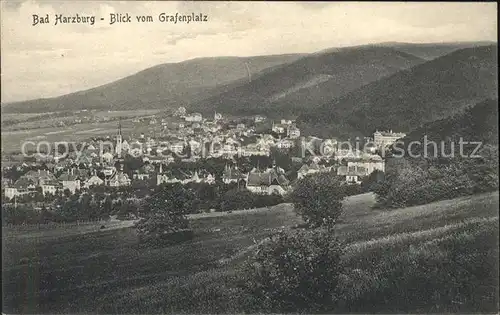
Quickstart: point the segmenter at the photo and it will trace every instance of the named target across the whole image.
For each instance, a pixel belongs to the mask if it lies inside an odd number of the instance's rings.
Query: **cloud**
[[[7,0],[0,2],[1,14],[2,101],[6,101],[55,96],[104,84],[161,63],[176,62],[197,57],[238,55],[243,56],[270,54],[312,52],[335,46],[344,46],[386,41],[433,42],[443,41],[497,40],[496,3],[389,3],[357,2],[321,3],[269,2],[229,2],[115,1],[62,1],[58,0],[20,1]],[[95,15],[98,20],[95,25],[43,25],[31,26],[33,14],[54,16],[55,13],[69,15]],[[210,20],[206,23],[175,24],[158,22],[158,15],[163,12],[169,14],[205,14]],[[152,23],[118,23],[111,25],[106,21],[111,13],[139,15],[151,15],[156,21]]]

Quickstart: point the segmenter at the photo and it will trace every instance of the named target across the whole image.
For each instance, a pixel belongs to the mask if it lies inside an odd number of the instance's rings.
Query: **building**
[[[19,195],[17,188],[13,187],[5,187],[4,190],[4,196],[9,199],[15,198],[14,197]]]
[[[214,115],[214,121],[218,121],[222,119],[222,114],[220,113],[215,112]]]
[[[131,182],[131,181],[127,174],[120,170],[120,171],[113,172],[115,173],[108,179],[107,180],[107,185],[113,187],[129,186]]]
[[[326,139],[321,143],[320,150],[321,155],[328,157],[332,157],[337,151],[338,146],[338,142],[337,139],[333,139]]]
[[[351,167],[342,165],[344,166],[339,166],[337,170],[337,175],[345,177],[345,180],[347,183],[360,184],[363,177],[366,176],[366,171],[367,170],[362,167],[351,166]]]
[[[287,137],[292,138],[290,139],[295,139],[299,138],[301,133],[300,134],[300,129],[298,128],[294,125],[289,125],[287,128]]]
[[[334,159],[337,161],[352,159],[358,158],[362,155],[361,151],[354,149],[353,150],[347,149],[337,149],[334,156]]]
[[[133,175],[133,179],[142,180],[147,180],[151,178],[149,177],[151,177],[149,173],[144,173],[136,171]]]
[[[59,187],[60,187],[58,182],[53,180],[45,182],[43,185],[41,185],[43,195],[51,194],[54,195],[57,193]]]
[[[253,156],[251,155],[260,156],[269,156],[270,154],[269,148],[265,149],[266,148],[260,148],[257,144],[253,143],[254,144],[248,144],[248,145],[241,148],[240,152],[242,156]]]
[[[36,191],[37,183],[33,179],[24,176],[20,178],[19,178],[13,185],[12,187],[6,187],[4,193],[6,197],[11,199],[15,197],[16,196],[18,196],[26,194],[33,193]]]
[[[182,181],[171,175],[170,176],[166,174],[157,174],[157,185],[160,185],[164,183],[179,183]]]
[[[359,157],[347,159],[347,165],[340,166],[337,170],[337,175],[344,176],[347,182],[357,183],[361,183],[362,178],[369,175],[373,172],[377,170],[385,172],[385,162],[380,156],[376,155],[363,154]]]
[[[202,143],[194,140],[190,140],[188,143],[190,147],[191,153],[192,154],[198,155],[202,153]]]
[[[289,139],[281,139],[276,143],[276,147],[280,149],[286,149],[293,148],[295,146],[295,142]]]
[[[275,124],[273,120],[272,127],[272,131],[279,134],[285,134],[288,126],[283,124]]]
[[[61,184],[62,188],[63,191],[67,189],[73,194],[77,191],[75,190],[80,190],[80,181],[77,175],[74,175],[74,172],[72,168],[71,171],[67,173],[61,174],[58,179],[59,183]]]
[[[306,176],[311,174],[322,173],[330,172],[331,171],[331,167],[327,167],[324,165],[318,165],[318,164],[314,162],[309,165],[309,166],[306,164],[302,165],[302,167],[298,170],[297,174],[297,178],[300,179]]]
[[[246,179],[247,176],[243,174],[235,167],[230,166],[226,165],[223,172],[222,179],[222,180],[225,184],[236,183]]]
[[[24,178],[31,180],[35,183],[35,186],[41,186],[44,182],[53,180],[57,179],[55,177],[50,171],[46,170],[42,170],[38,169],[40,170],[32,170],[28,172],[19,179]]]
[[[180,117],[185,116],[186,112],[186,108],[184,107],[180,107],[172,114],[175,116],[176,116]]]
[[[102,169],[102,173],[103,173],[105,177],[109,177],[113,175],[116,171],[116,168],[112,166],[109,166]]]
[[[93,161],[93,157],[92,156],[91,157],[89,152],[84,152],[86,153],[82,153],[75,161],[75,164],[78,165],[84,165],[88,167],[92,165]]]
[[[102,161],[109,164],[113,161],[114,157],[110,152],[105,152],[107,153],[103,153],[101,156]]]
[[[247,176],[246,187],[249,190],[254,193],[261,194],[268,194],[266,195],[277,194],[282,195],[286,194],[289,188],[290,182],[284,175],[284,170],[275,166],[263,172],[257,169],[252,170]]]
[[[265,117],[261,115],[256,115],[254,118],[254,122],[257,123],[258,123],[262,122],[266,120],[266,117]]]
[[[121,125],[121,121],[120,119],[118,126],[118,132],[116,138],[115,154],[116,154],[119,156],[121,156],[122,150],[122,140],[123,142],[122,135]]]
[[[404,133],[395,133],[391,130],[389,131],[379,131],[377,130],[373,135],[373,140],[375,144],[376,147],[382,149],[393,144],[394,143],[399,139],[403,138],[407,135]]]
[[[364,175],[368,175],[372,173],[373,171],[378,170],[384,172],[385,172],[385,162],[379,155],[363,154],[360,157],[347,159],[347,166],[363,167],[367,173]]]
[[[99,186],[104,184],[104,181],[96,175],[94,174],[84,183],[84,187],[87,188],[89,188],[93,186]]]
[[[174,153],[180,154],[181,153],[184,151],[185,143],[181,141],[177,141],[179,142],[173,143],[170,146],[170,150]]]
[[[216,180],[214,175],[210,174],[208,174],[203,180],[203,182],[208,184],[210,185],[215,184]]]
[[[193,113],[184,117],[185,121],[188,122],[201,122],[203,119],[202,115],[199,113]]]

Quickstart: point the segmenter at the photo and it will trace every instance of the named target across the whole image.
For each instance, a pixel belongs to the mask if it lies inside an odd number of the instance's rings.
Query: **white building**
[[[222,119],[222,114],[220,113],[215,112],[214,115],[214,121],[217,121]]]
[[[385,172],[385,162],[380,156],[376,155],[363,154],[359,157],[347,159],[347,166],[340,166],[337,170],[337,174],[341,176],[345,176],[347,182],[360,183],[362,178],[369,175],[373,172],[377,170]]]
[[[324,173],[329,172],[331,171],[331,167],[327,167],[324,165],[319,165],[315,162],[314,162],[309,165],[305,164],[298,170],[297,174],[297,178],[300,179],[308,175],[319,173]]]
[[[295,144],[294,141],[293,141],[289,139],[281,139],[276,143],[276,147],[277,147],[281,149],[288,149],[294,147]]]
[[[300,134],[300,129],[298,128],[294,125],[289,125],[287,129],[287,136],[290,138],[294,139],[299,138],[301,133]]]
[[[261,115],[256,115],[254,118],[254,122],[257,123],[262,122],[266,120],[266,117],[265,117]]]
[[[173,115],[175,116],[179,116],[181,117],[185,115],[186,113],[186,108],[184,107],[179,107],[174,113]]]
[[[186,116],[184,117],[185,121],[190,122],[201,122],[203,119],[202,115],[199,113],[193,113]]]
[[[50,194],[55,195],[59,186],[56,181],[48,181],[50,182],[46,182],[42,185],[41,186],[43,195],[46,196],[44,195]]]
[[[96,175],[95,174],[89,178],[84,184],[85,189],[86,188],[89,188],[93,186],[97,186],[105,184],[104,183],[104,181]]]
[[[179,154],[183,152],[185,145],[185,143],[181,141],[178,142],[174,143],[173,142],[170,146],[170,150],[175,153],[177,153]]]
[[[253,169],[247,176],[246,184],[246,188],[252,192],[258,194],[264,194],[269,195],[274,194],[278,194],[282,195],[286,194],[289,188],[289,183],[288,179],[284,176],[284,172],[281,168],[274,167],[263,172]]]
[[[366,171],[366,175],[370,175],[373,171],[378,170],[384,172],[385,172],[385,162],[380,156],[376,155],[371,155],[365,154],[360,157],[361,158],[347,159],[347,166],[363,167]]]
[[[272,131],[279,134],[283,134],[286,133],[287,127],[287,125],[281,124],[275,124],[273,120],[272,129]]]

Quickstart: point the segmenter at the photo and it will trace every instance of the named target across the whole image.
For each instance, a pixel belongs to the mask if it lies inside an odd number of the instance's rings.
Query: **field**
[[[38,115],[32,114],[21,114],[16,118],[21,122],[18,124],[2,127],[1,136],[1,148],[3,153],[21,150],[22,143],[25,141],[32,141],[36,144],[42,141],[48,141],[53,147],[55,142],[61,141],[74,142],[79,142],[87,140],[92,137],[103,136],[107,136],[114,137],[117,133],[118,121],[100,122],[93,122],[69,125],[64,127],[54,127],[53,125],[60,121],[72,121],[77,118],[78,114],[66,117],[59,117],[51,119],[38,120],[27,122],[22,122],[23,119],[31,118]],[[125,137],[134,135],[138,137],[142,131],[146,134],[155,130],[159,132],[161,128],[160,123],[150,127],[146,122],[139,124],[133,124],[132,119],[136,117],[145,117],[158,114],[161,110],[139,110],[135,111],[116,111],[108,112],[106,111],[93,113],[94,116],[110,118],[123,117],[122,124],[122,130]],[[34,150],[34,146],[30,144],[25,148],[29,150]]]
[[[138,245],[135,231],[130,228],[54,238],[33,237],[3,239],[3,270],[4,313],[75,313],[79,312],[122,313],[200,313],[241,312],[231,283],[237,272],[238,263],[249,254],[257,243],[274,231],[294,226],[302,221],[293,213],[290,205],[284,204],[268,209],[261,209],[244,215],[240,212],[191,219],[197,236],[190,242],[163,248],[143,248]],[[345,297],[334,312],[391,313],[496,312],[498,305],[498,192],[391,211],[371,210],[375,198],[370,194],[349,197],[345,204],[345,213],[337,229],[338,236],[345,241],[347,247],[344,259],[347,268],[341,284]]]
[[[22,114],[15,113],[17,114],[11,113],[2,113],[0,119],[2,122],[11,120],[12,121],[20,122],[24,121],[33,117],[49,114],[51,112],[47,112],[43,113],[20,113]]]

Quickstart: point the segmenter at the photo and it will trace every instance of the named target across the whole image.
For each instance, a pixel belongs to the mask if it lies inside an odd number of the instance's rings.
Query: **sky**
[[[199,57],[224,56],[246,56],[291,53],[307,53],[329,48],[391,41],[420,43],[462,41],[497,41],[497,2],[484,3],[444,2],[307,2],[239,2],[107,1],[0,0],[1,12],[1,103],[63,95],[108,83],[161,63],[178,62]],[[201,14],[207,16],[208,22],[174,24],[158,21],[161,13],[172,15]],[[96,16],[95,24],[55,24],[55,14],[89,16]],[[130,13],[133,22],[109,24],[110,13]],[[49,15],[50,23],[33,25],[33,14],[44,16]],[[134,20],[136,15],[152,15],[153,23],[139,23]]]

